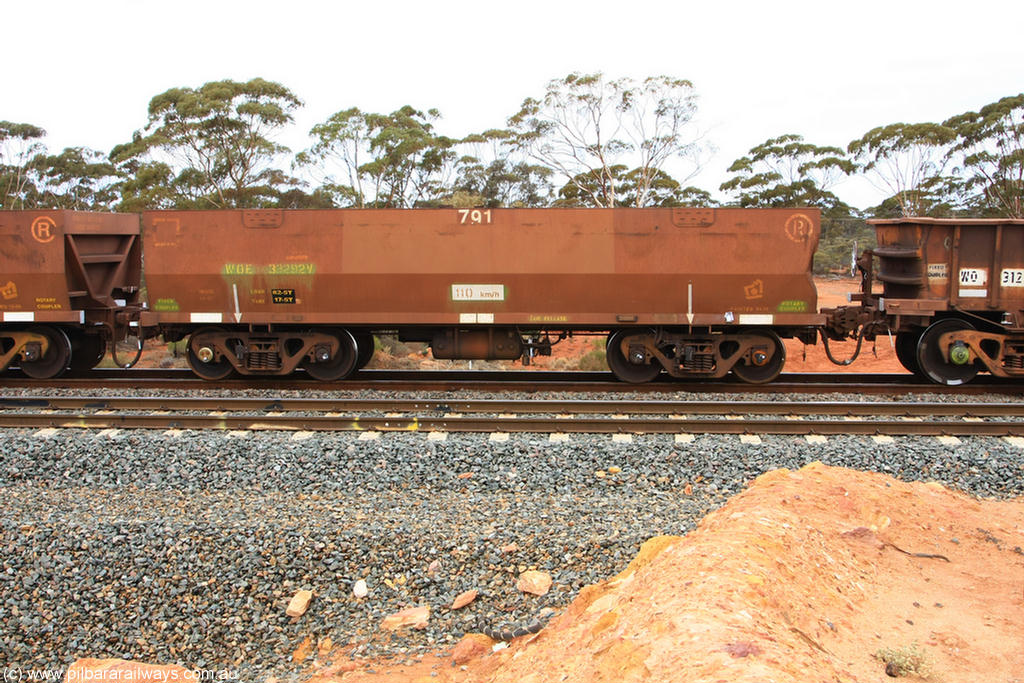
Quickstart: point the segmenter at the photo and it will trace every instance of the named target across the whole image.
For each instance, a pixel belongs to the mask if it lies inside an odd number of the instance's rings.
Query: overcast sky
[[[843,146],[879,124],[940,120],[1024,91],[1024,0],[840,1],[590,1],[420,2],[369,0],[359,2],[176,0],[168,1],[52,0],[4,4],[2,52],[5,58],[0,119],[45,127],[50,151],[81,145],[106,152],[145,125],[149,98],[175,86],[197,87],[212,80],[260,77],[283,83],[306,103],[281,141],[296,151],[308,146],[307,130],[337,111],[355,106],[365,111],[389,112],[405,104],[442,111],[438,132],[454,137],[502,126],[526,97],[542,95],[546,82],[573,72],[603,71],[608,77],[666,75],[692,80],[699,96],[699,120],[718,152],[692,184],[717,193],[729,163],[769,137],[795,132],[814,144]],[[882,197],[865,183],[848,181],[835,189],[843,199],[863,209]]]

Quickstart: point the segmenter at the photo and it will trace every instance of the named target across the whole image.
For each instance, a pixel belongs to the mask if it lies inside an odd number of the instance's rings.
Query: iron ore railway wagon
[[[552,343],[570,333],[608,333],[608,364],[617,377],[631,383],[651,380],[663,370],[674,376],[722,377],[730,371],[750,382],[769,381],[783,368],[785,352],[779,336],[813,337],[825,318],[816,312],[816,294],[810,272],[819,229],[818,213],[805,210],[664,209],[608,210],[534,209],[472,210],[233,211],[151,212],[142,215],[150,309],[143,320],[172,340],[190,336],[188,360],[195,373],[212,380],[231,374],[288,374],[300,366],[317,379],[340,380],[365,363],[373,352],[372,334],[395,333],[402,341],[426,341],[440,359],[515,359],[550,353]]]
[[[299,368],[321,380],[341,380],[370,361],[375,334],[428,343],[437,359],[531,359],[570,334],[606,334],[608,367],[622,381],[644,383],[658,376],[720,378],[730,373],[749,383],[774,380],[785,364],[785,337],[813,343],[894,333],[899,358],[908,369],[947,385],[967,381],[981,370],[1004,376],[1024,375],[1024,221],[915,218],[875,221],[879,247],[858,259],[864,281],[849,306],[819,311],[811,272],[821,222],[816,209],[649,209],[218,210],[145,212],[140,216],[67,212],[0,212],[0,313],[0,364],[43,378],[94,366],[113,342],[135,334],[187,340],[187,359],[195,374],[212,381],[235,373],[247,376],[287,375]],[[144,261],[146,302],[140,300]]]
[[[895,334],[895,353],[905,368],[941,384],[956,385],[970,381],[981,371],[1004,377],[1024,377],[1024,219],[941,219],[914,217],[869,220],[875,227],[878,247],[859,258],[863,280],[861,302],[861,318],[870,318],[872,329],[887,329]],[[882,292],[876,295],[867,295],[873,282],[880,282]]]

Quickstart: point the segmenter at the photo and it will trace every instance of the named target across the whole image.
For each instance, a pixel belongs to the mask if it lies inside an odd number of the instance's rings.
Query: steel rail
[[[564,414],[563,419],[573,419],[572,415],[744,415],[917,416],[1024,417],[1024,402],[983,402],[961,403],[922,402],[863,402],[821,401],[802,402],[758,401],[544,400],[501,399],[443,400],[333,398],[283,398],[273,399],[246,397],[108,397],[98,396],[76,397],[60,396],[46,397],[0,396],[0,410],[183,411],[228,411],[254,413],[292,413],[299,412],[324,413],[421,413]]]
[[[627,384],[613,380],[609,372],[417,370],[361,370],[350,379],[338,382],[317,382],[300,374],[290,377],[265,377],[233,378],[214,383],[198,379],[187,369],[141,369],[132,371],[114,370],[95,370],[76,377],[65,377],[49,380],[34,380],[12,374],[0,378],[0,385],[12,387],[95,388],[118,388],[127,386],[157,388],[210,389],[214,388],[334,391],[338,390],[445,391],[465,389],[495,391],[541,391],[633,393],[703,392],[726,393],[859,393],[863,394],[910,393],[965,394],[995,393],[1017,395],[1024,393],[1024,382],[984,376],[967,385],[955,387],[932,384],[908,374],[802,373],[783,374],[774,382],[764,385],[751,385],[733,379],[676,381],[665,378],[643,385]]]
[[[748,419],[738,420],[692,418],[632,419],[596,418],[559,419],[550,417],[415,417],[310,416],[178,415],[129,414],[111,415],[67,415],[28,413],[0,414],[0,428],[40,428],[214,430],[354,431],[558,433],[711,434],[839,435],[850,434],[985,436],[1024,436],[1024,422],[974,422],[958,420],[913,421]]]

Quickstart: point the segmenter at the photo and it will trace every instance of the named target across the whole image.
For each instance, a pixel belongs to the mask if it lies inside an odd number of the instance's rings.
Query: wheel
[[[334,381],[346,378],[356,369],[358,358],[358,350],[356,340],[348,330],[338,330],[333,334],[339,343],[337,352],[328,360],[315,362],[307,359],[302,362],[302,366],[310,376],[321,381]]]
[[[649,382],[658,376],[662,369],[661,365],[655,360],[635,362],[623,355],[621,344],[623,339],[630,336],[648,334],[650,330],[617,330],[609,335],[607,342],[606,359],[608,366],[617,379],[624,382],[636,384]]]
[[[922,376],[923,374],[917,359],[917,347],[922,334],[922,330],[916,329],[909,332],[901,332],[897,334],[895,341],[895,353],[901,365],[907,370],[915,375]]]
[[[186,353],[188,365],[196,375],[205,380],[212,381],[222,380],[232,374],[234,369],[230,361],[223,357],[217,361],[210,345],[202,344],[202,335],[215,335],[224,334],[224,330],[220,328],[203,328],[191,335],[188,343]],[[208,356],[210,360],[202,360]]]
[[[772,330],[746,333],[764,337],[764,342],[774,345],[774,351],[771,357],[762,365],[738,363],[732,367],[732,372],[745,383],[760,384],[769,382],[778,377],[782,370],[785,362],[785,347],[778,335]]]
[[[356,370],[364,368],[372,359],[375,351],[375,337],[369,332],[365,331],[353,332],[353,337],[355,338],[358,351],[356,366]]]
[[[107,349],[106,341],[101,336],[93,334],[80,334],[75,336],[72,342],[72,355],[70,365],[71,372],[76,373],[86,372],[94,368],[102,361]]]
[[[938,342],[941,335],[949,332],[975,329],[971,324],[963,320],[950,318],[935,322],[923,332],[917,346],[917,360],[922,373],[935,383],[953,386],[969,382],[977,375],[978,369],[973,363],[966,365],[957,365],[946,361]]]
[[[57,377],[64,373],[68,366],[71,358],[71,345],[68,337],[62,329],[47,326],[31,328],[30,332],[47,336],[49,348],[43,357],[33,361],[20,361],[20,369],[28,376],[35,379],[48,379]]]

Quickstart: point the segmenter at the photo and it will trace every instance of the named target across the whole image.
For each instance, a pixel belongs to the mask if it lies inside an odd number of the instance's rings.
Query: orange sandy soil
[[[889,337],[879,337],[873,342],[864,341],[861,353],[851,366],[838,366],[829,361],[819,338],[817,344],[805,346],[796,340],[786,340],[787,357],[785,367],[785,372],[838,372],[861,373],[907,373],[897,359]],[[859,292],[861,282],[855,278],[826,279],[814,278],[818,293],[818,309],[849,305],[846,294]],[[830,348],[834,357],[839,360],[845,360],[854,353],[856,342],[831,342]]]
[[[932,483],[905,483],[884,475],[828,467],[816,462],[797,471],[779,470],[762,475],[685,537],[656,537],[645,543],[627,569],[615,577],[587,588],[538,634],[517,639],[506,649],[492,651],[493,642],[481,634],[466,635],[452,651],[402,663],[348,659],[344,651],[313,635],[296,654],[314,683],[388,682],[425,683],[664,682],[781,682],[834,681],[865,683],[889,681],[879,650],[916,647],[924,656],[923,674],[906,679],[954,683],[971,680],[1005,683],[1024,682],[1024,639],[1024,498],[1007,501],[977,500]],[[114,662],[90,662],[96,666],[115,666]]]

